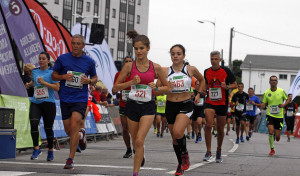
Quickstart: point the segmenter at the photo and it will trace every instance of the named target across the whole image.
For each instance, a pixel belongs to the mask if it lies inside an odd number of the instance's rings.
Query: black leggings
[[[39,132],[38,127],[40,123],[41,116],[43,116],[44,126],[45,131],[47,138],[48,146],[49,150],[53,148],[53,144],[54,134],[52,129],[56,114],[56,107],[55,103],[48,102],[44,102],[39,104],[31,103],[30,110],[30,118],[31,130],[31,134],[34,146],[38,146],[39,140]]]

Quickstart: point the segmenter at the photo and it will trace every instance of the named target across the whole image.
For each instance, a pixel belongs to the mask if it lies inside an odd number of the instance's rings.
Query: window
[[[126,4],[127,2],[127,0],[121,0],[121,4],[122,3]]]
[[[86,12],[90,12],[90,2],[87,2],[86,5]]]
[[[55,0],[54,2],[55,4],[59,4],[59,0]]]
[[[279,79],[286,80],[287,80],[287,75],[285,74],[279,74]]]
[[[135,4],[135,0],[129,0],[129,5],[134,6]]]
[[[64,7],[63,8],[67,10],[72,10],[72,0],[64,0]]]
[[[290,84],[291,85],[296,77],[296,75],[291,75]]]
[[[57,16],[53,16],[54,19],[58,20],[58,17]]]
[[[128,24],[134,24],[134,15],[130,14],[128,14]]]
[[[114,56],[113,57],[114,52],[114,49],[112,48],[110,48],[110,51],[113,58]]]
[[[99,1],[97,1],[95,0],[94,5],[94,16],[98,16],[99,6]]]
[[[71,29],[71,19],[63,19],[63,21],[62,22],[65,27],[69,30]]]
[[[112,9],[112,18],[116,18],[116,9]]]
[[[108,19],[109,17],[109,8],[106,8],[105,11],[105,19]]]
[[[108,28],[106,26],[104,30],[105,34],[103,35],[105,35],[105,39],[108,40]]]
[[[115,36],[115,29],[113,27],[111,30],[111,38],[114,38]]]
[[[120,20],[119,18],[120,22],[126,23],[125,22],[126,16],[125,12],[120,12]]]
[[[140,15],[137,15],[137,24],[140,24]]]
[[[117,56],[117,60],[121,60],[120,61],[124,58],[124,51],[118,51]]]
[[[138,5],[141,5],[141,0],[138,0]]]
[[[119,36],[118,41],[123,42],[125,42],[125,32],[123,31],[119,31]]]
[[[76,12],[80,14],[82,14],[83,10],[83,0],[77,0],[77,8]]]

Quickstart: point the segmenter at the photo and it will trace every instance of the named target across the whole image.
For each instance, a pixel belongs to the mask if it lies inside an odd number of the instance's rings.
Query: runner
[[[205,116],[204,114],[204,110],[205,96],[201,94],[200,95],[199,103],[195,104],[195,98],[192,100],[194,101],[193,108],[193,113],[191,117],[192,117],[193,123],[193,128],[196,135],[195,143],[199,143],[197,142],[202,141],[201,128],[202,130],[202,120]],[[194,89],[194,93],[195,97],[200,93],[197,90],[201,89],[200,88],[200,82],[197,80],[195,83],[195,85],[196,89]]]
[[[238,88],[234,89],[232,89],[229,95],[229,103],[231,107],[231,111],[232,121],[232,128],[233,132],[235,130],[234,126],[235,128],[235,107],[233,106],[231,106],[231,100],[234,94],[238,92]]]
[[[221,59],[219,51],[212,51],[210,54],[210,60],[212,65],[213,66],[205,70],[204,75],[208,92],[206,102],[204,106],[205,110],[205,120],[206,118],[205,133],[206,145],[207,151],[203,160],[208,161],[212,158],[211,149],[211,132],[213,123],[214,115],[217,114],[217,128],[218,132],[217,139],[217,143],[216,162],[221,164],[222,160],[221,152],[224,135],[224,127],[226,122],[226,118],[228,107],[228,89],[233,89],[237,87],[236,83],[235,78],[231,71],[226,67],[220,66]]]
[[[32,69],[32,80],[24,85],[27,89],[34,86],[34,95],[30,98],[31,102],[30,109],[30,117],[31,133],[34,149],[32,154],[31,159],[32,160],[38,159],[38,157],[42,152],[39,146],[39,127],[41,116],[43,116],[44,125],[44,129],[47,137],[48,149],[47,161],[51,161],[54,159],[53,150],[53,141],[54,137],[53,126],[56,114],[56,107],[55,102],[54,91],[59,91],[59,83],[56,81],[52,81],[51,76],[53,71],[50,64],[50,55],[46,52],[41,52],[39,55],[39,68]]]
[[[126,103],[128,96],[129,90],[128,88],[126,89],[121,91],[120,97],[119,110],[120,117],[123,130],[123,139],[127,149],[126,152],[123,156],[123,158],[130,158],[132,155],[132,151],[131,147],[129,130],[128,126],[126,108]],[[123,66],[127,63],[131,63],[133,62],[133,58],[129,57],[131,56],[126,56],[123,60]],[[116,81],[120,74],[120,70],[115,76],[114,81],[114,85]],[[127,77],[125,81],[126,82],[129,80],[128,77]],[[116,94],[116,92],[112,92],[115,94]]]
[[[287,128],[287,135],[288,139],[287,142],[290,142],[290,135],[293,134],[294,127],[295,117],[298,111],[298,105],[293,101],[292,100],[292,94],[288,94],[288,98],[291,103],[287,104],[287,105],[284,110],[285,119]]]
[[[258,97],[254,95],[254,91],[253,88],[249,88],[248,91],[248,92],[251,102],[248,107],[247,105],[246,108],[246,118],[250,120],[250,131],[248,128],[249,124],[246,125],[246,130],[245,128],[246,134],[246,140],[248,140],[249,141],[252,135],[256,118],[256,107],[260,107],[261,103],[261,102]],[[248,121],[245,123],[249,123],[249,121]],[[247,136],[247,134],[248,130],[249,132]]]
[[[129,31],[127,34],[128,37],[132,39],[132,42],[134,49],[135,54],[138,58],[132,63],[126,63],[122,69],[120,74],[113,88],[113,92],[116,92],[131,87],[131,90],[129,94],[129,98],[126,105],[127,110],[129,130],[131,135],[135,152],[134,160],[133,175],[137,176],[141,166],[143,166],[145,162],[145,156],[143,159],[144,151],[144,141],[147,134],[153,122],[156,111],[156,107],[153,94],[153,89],[158,94],[162,94],[168,90],[169,88],[167,81],[165,79],[166,76],[163,71],[160,65],[154,63],[147,58],[148,53],[150,49],[150,42],[147,36],[143,35],[139,35],[136,31]],[[162,87],[157,88],[154,82],[155,77],[161,80],[163,85]],[[129,77],[129,81],[124,83],[126,77]]]
[[[283,107],[285,107],[289,102],[290,104],[290,99],[287,99],[287,96],[284,90],[278,87],[277,88],[278,80],[277,76],[271,76],[269,80],[270,86],[271,88],[265,91],[264,93],[263,100],[261,106],[263,110],[266,106],[266,104],[268,105],[267,110],[266,117],[269,134],[269,142],[271,151],[270,151],[269,155],[271,155],[271,156],[275,154],[274,145],[274,133],[277,141],[281,140],[280,139],[281,132],[283,125]],[[284,100],[287,100],[284,104],[283,103]]]
[[[231,103],[232,106],[235,106],[235,111],[236,129],[236,133],[237,137],[236,140],[236,144],[240,143],[239,142],[240,139],[242,143],[244,142],[243,134],[245,130],[245,125],[248,120],[249,122],[249,120],[246,116],[246,106],[249,106],[251,101],[248,94],[243,91],[244,87],[244,84],[242,83],[238,83],[238,87],[239,91],[237,93],[233,95]],[[248,136],[248,131],[246,131],[246,136]],[[241,133],[241,135],[239,139],[239,137],[240,131]],[[247,123],[248,125],[250,124],[248,123]],[[249,127],[248,128],[249,130]]]
[[[165,112],[167,96],[165,93],[164,95],[162,95],[156,96],[157,104],[156,120],[155,118],[157,129],[157,137],[163,138],[164,130],[165,130],[166,120]]]
[[[200,84],[198,91],[202,93],[205,85],[204,79],[202,75],[196,67],[188,65],[184,60],[185,56],[185,49],[181,44],[177,44],[171,47],[170,52],[173,65],[163,71],[168,74],[167,78],[171,86],[171,90],[167,93],[166,112],[166,116],[173,142],[173,146],[178,162],[177,171],[176,169],[175,175],[182,175],[184,170],[188,169],[190,165],[189,159],[189,155],[186,146],[186,136],[183,134],[186,128],[190,121],[190,118],[193,111],[193,107],[192,103],[190,89],[191,91],[192,76],[199,80]],[[195,98],[195,103],[199,104],[200,94],[199,93]],[[159,85],[159,81],[156,83]]]
[[[81,128],[80,130],[80,124],[84,118],[87,106],[88,100],[88,84],[95,84],[98,78],[97,77],[95,67],[95,62],[89,57],[83,54],[82,50],[85,46],[85,38],[81,35],[77,34],[72,37],[71,42],[72,52],[64,54],[58,57],[55,63],[53,70],[52,79],[60,82],[60,89],[59,93],[61,110],[64,127],[66,132],[70,138],[70,150],[69,157],[66,162],[64,169],[73,169],[75,153],[77,148],[78,143],[79,143],[81,150],[85,150],[87,144],[85,134],[85,129]],[[90,75],[90,78],[86,77]]]

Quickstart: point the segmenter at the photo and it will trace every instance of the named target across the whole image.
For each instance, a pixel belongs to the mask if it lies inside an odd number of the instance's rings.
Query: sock
[[[274,149],[274,135],[269,135],[269,140],[270,148],[273,149]]]
[[[187,152],[186,143],[186,138],[184,134],[183,138],[179,139],[176,139],[177,142],[180,148],[182,153],[183,153]]]
[[[181,149],[180,149],[179,145],[174,145],[173,143],[173,147],[177,158],[179,164],[181,165],[182,163],[181,153]]]

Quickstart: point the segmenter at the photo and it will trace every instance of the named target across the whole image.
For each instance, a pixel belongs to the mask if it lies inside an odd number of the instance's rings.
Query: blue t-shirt
[[[252,101],[256,103],[257,104],[261,104],[261,102],[257,96],[253,95],[252,97],[249,96],[251,101],[252,103]],[[250,116],[256,116],[256,106],[253,106],[253,110],[251,111],[246,111],[246,115],[247,114]]]
[[[72,52],[59,56],[55,63],[53,70],[59,73],[60,75],[67,74],[68,71],[73,71],[83,73],[88,77],[88,76],[92,77],[96,75],[95,63],[93,59],[88,56],[84,55],[80,57],[76,57],[72,55]],[[59,92],[60,100],[67,103],[84,102],[88,102],[88,84],[83,84],[83,88],[77,88],[69,87],[65,86],[66,80],[61,80],[60,83],[60,88]]]
[[[53,72],[54,71],[50,68],[49,68],[45,70],[41,70],[38,68],[36,68],[32,70],[32,79],[36,88],[40,86],[43,86],[43,84],[42,84],[37,81],[38,77],[43,77],[43,80],[51,84],[59,82],[60,81],[53,81],[51,78],[51,76]],[[42,103],[43,102],[51,102],[55,103],[54,90],[50,89],[45,86],[44,87],[48,89],[49,97],[50,98],[45,99],[41,99],[37,100],[35,96],[31,97],[30,98],[31,102],[38,104]]]

